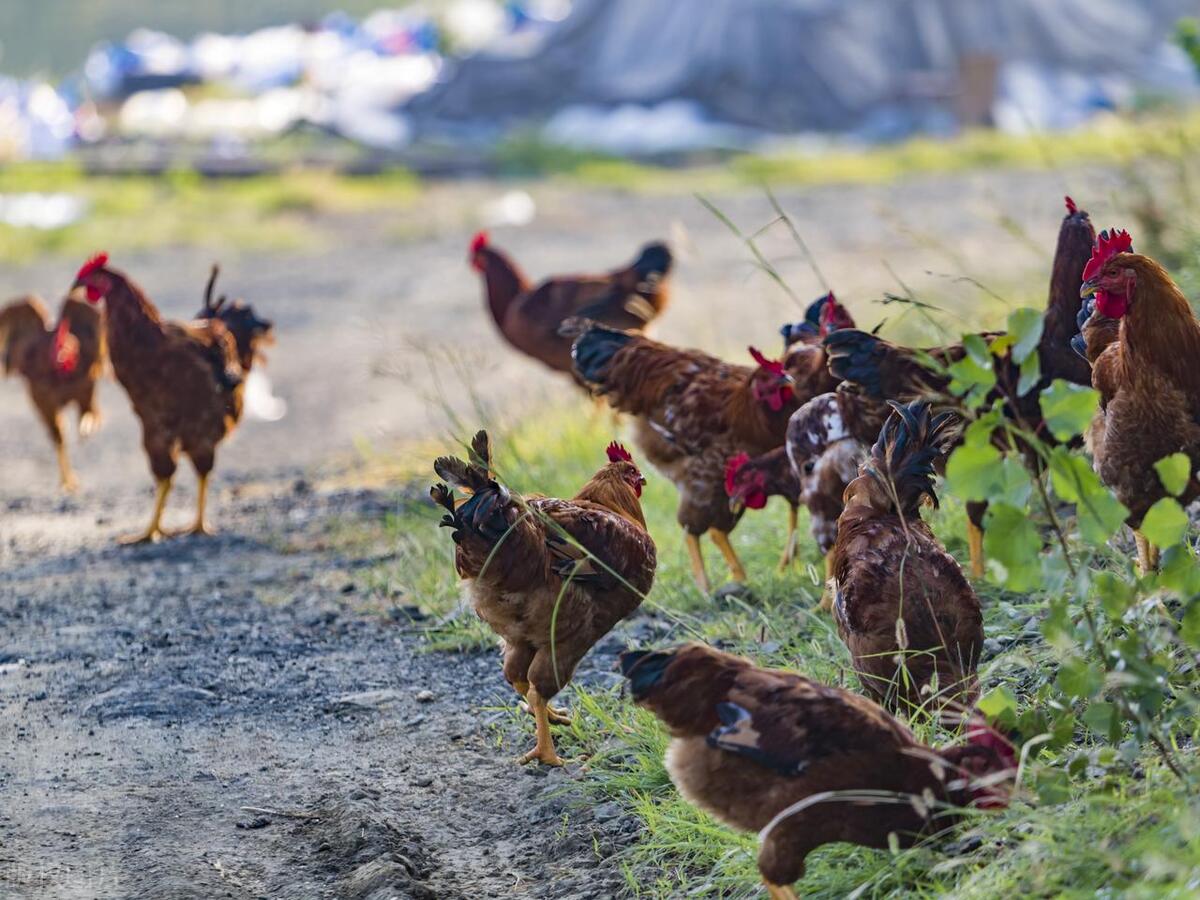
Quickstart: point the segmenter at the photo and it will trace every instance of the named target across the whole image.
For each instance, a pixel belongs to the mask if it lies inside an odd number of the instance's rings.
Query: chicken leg
[[[1139,531],[1135,530],[1134,533],[1137,550],[1137,566],[1139,575],[1143,577],[1153,572],[1157,571],[1159,562],[1159,550]]]
[[[825,577],[820,604],[820,610],[827,612],[832,612],[833,596],[830,582],[833,577],[833,567],[834,551],[832,547],[825,555]]]
[[[794,560],[797,542],[797,529],[798,511],[796,506],[789,506],[787,539],[784,550],[778,565],[779,572],[784,573]]]
[[[764,884],[766,888],[768,897],[772,900],[798,900],[797,896],[792,887],[785,885],[776,885],[764,879]]]
[[[984,560],[983,539],[984,535],[982,529],[968,520],[968,541],[971,577],[978,580],[985,575]]]
[[[554,707],[547,703],[546,708],[549,720],[553,724],[570,726],[573,721],[568,711],[564,709]],[[529,682],[525,681],[515,682],[513,687],[523,699],[519,706],[523,711],[532,715],[533,711],[526,699],[530,686]]]
[[[557,754],[550,731],[550,725],[546,700],[542,699],[535,687],[530,686],[526,695],[529,704],[532,709],[535,720],[536,743],[535,747],[519,759],[519,763],[523,765],[534,760],[550,766],[561,766],[565,763]]]
[[[146,530],[139,534],[120,539],[120,544],[129,545],[154,542],[167,536],[161,526],[161,520],[172,484],[171,478],[157,479],[156,500],[151,520]]]
[[[65,443],[61,441],[56,444],[56,451],[62,491],[69,493],[73,493],[78,490],[79,484],[77,479],[73,472]]]
[[[702,595],[708,596],[711,592],[710,584],[705,571],[699,537],[688,532],[685,536],[693,577]]]
[[[212,536],[214,533],[206,518],[207,492],[209,473],[198,474],[197,516],[194,524],[188,533],[193,535]]]
[[[727,533],[714,528],[709,530],[709,535],[720,551],[728,564],[732,580],[741,583],[747,582],[747,575],[734,549],[729,541]]]

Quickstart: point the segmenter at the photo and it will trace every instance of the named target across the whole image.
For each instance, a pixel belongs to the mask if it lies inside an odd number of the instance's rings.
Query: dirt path
[[[332,244],[316,253],[279,256],[223,253],[229,290],[247,296],[278,325],[269,372],[291,411],[280,423],[248,422],[219,458],[213,514],[223,536],[132,550],[115,548],[113,538],[142,524],[150,506],[150,483],[126,399],[111,382],[103,388],[108,427],[87,447],[74,449],[85,492],[64,500],[56,494],[51,453],[16,382],[0,383],[0,896],[17,898],[334,897],[609,897],[619,889],[612,851],[630,840],[635,826],[615,809],[578,807],[577,773],[516,769],[511,759],[521,748],[495,654],[425,654],[402,620],[366,613],[353,601],[358,579],[388,548],[348,553],[329,534],[350,522],[368,530],[394,502],[418,502],[416,495],[337,490],[330,479],[363,444],[379,449],[437,432],[447,421],[438,394],[468,412],[476,396],[508,410],[568,396],[561,385],[497,343],[462,255],[479,204],[502,189],[471,184],[435,188],[416,211],[327,223]],[[888,187],[826,188],[784,195],[828,278],[868,321],[880,314],[862,300],[896,286],[883,261],[918,290],[957,294],[968,316],[974,295],[938,274],[954,270],[1011,285],[1046,269],[1063,191],[1106,198],[1111,173],[965,175]],[[682,248],[674,304],[659,331],[668,340],[729,348],[753,341],[771,346],[778,323],[796,314],[790,300],[745,264],[744,252],[691,198],[640,197],[600,191],[581,195],[552,185],[533,188],[540,215],[530,228],[495,233],[534,274],[616,264],[649,235],[670,235]],[[178,249],[117,256],[173,318],[194,313],[212,253]],[[27,269],[0,272],[10,290],[61,291],[77,261],[45,260]],[[818,294],[815,276],[782,235],[766,242],[798,294]],[[771,218],[762,196],[748,192],[719,200],[735,219],[753,229]],[[621,637],[594,652],[582,677],[606,680]],[[191,501],[191,474],[183,472],[167,523],[183,522]],[[1029,244],[1003,227],[1002,216],[1029,223]]]

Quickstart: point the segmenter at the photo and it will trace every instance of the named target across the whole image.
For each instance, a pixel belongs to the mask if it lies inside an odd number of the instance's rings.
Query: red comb
[[[725,469],[725,488],[727,495],[732,496],[735,489],[735,482],[736,476],[739,470],[750,461],[750,457],[746,452],[742,452],[728,459]]]
[[[472,239],[469,252],[473,256],[480,251],[487,247],[489,242],[489,237],[487,231],[479,231]]]
[[[106,266],[109,258],[107,252],[100,252],[89,259],[79,270],[76,277],[77,281],[82,280],[97,270]]]
[[[785,370],[782,362],[771,360],[766,357],[756,348],[752,346],[748,348],[751,356],[760,367],[776,374],[783,374]]]
[[[1075,215],[1077,212],[1077,207],[1072,198],[1069,195],[1064,197],[1064,199],[1068,215]]]
[[[1082,274],[1083,281],[1089,281],[1096,277],[1105,263],[1120,253],[1131,252],[1132,248],[1132,238],[1126,230],[1116,231],[1110,231],[1106,229],[1099,233],[1091,257]]]
[[[633,456],[618,442],[612,441],[606,449],[608,460],[613,463],[623,461],[633,462]]]

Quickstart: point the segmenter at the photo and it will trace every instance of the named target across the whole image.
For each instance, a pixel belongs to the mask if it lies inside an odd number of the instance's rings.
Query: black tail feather
[[[858,329],[841,329],[830,333],[824,340],[829,370],[834,377],[857,384],[873,397],[884,398],[880,364],[886,355],[887,345],[882,339]]]
[[[622,652],[619,662],[622,674],[629,682],[630,690],[635,700],[641,700],[656,686],[674,656],[674,651],[658,651],[638,650]]]
[[[594,385],[603,383],[603,373],[613,356],[636,337],[625,332],[590,322],[588,327],[580,332],[571,349],[575,370],[578,376],[586,383]]]
[[[905,405],[889,400],[893,412],[885,423],[863,469],[883,485],[903,515],[916,516],[922,498],[929,497],[936,507],[937,499],[933,484],[935,461],[946,453],[954,436],[952,431],[958,419],[951,411],[933,415],[929,404],[923,401]]]

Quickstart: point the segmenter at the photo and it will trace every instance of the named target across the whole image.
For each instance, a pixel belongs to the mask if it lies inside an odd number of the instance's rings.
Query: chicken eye
[[[815,460],[810,459],[804,463],[803,470],[805,474],[811,474],[815,467]]]

